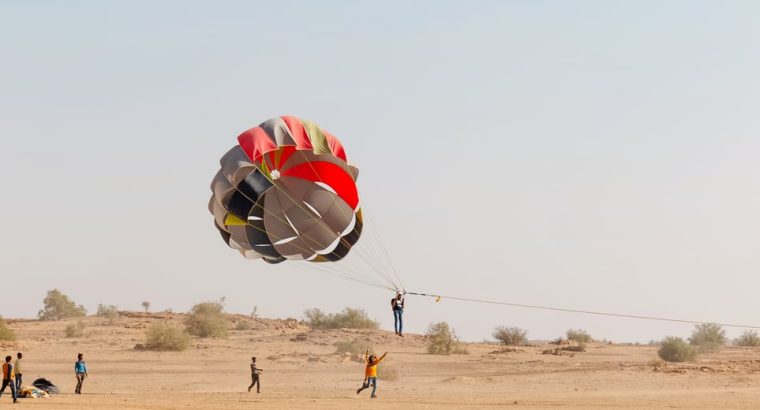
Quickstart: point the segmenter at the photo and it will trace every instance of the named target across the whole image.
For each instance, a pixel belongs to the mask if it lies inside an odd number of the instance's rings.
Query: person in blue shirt
[[[77,380],[77,386],[76,384],[75,394],[81,394],[81,390],[84,379],[87,377],[87,370],[85,362],[83,359],[83,354],[79,352],[77,362],[75,362],[74,368]]]

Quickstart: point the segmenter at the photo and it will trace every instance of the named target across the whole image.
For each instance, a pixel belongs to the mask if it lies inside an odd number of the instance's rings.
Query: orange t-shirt
[[[15,379],[15,371],[10,363],[6,362],[2,365],[3,380],[10,380]]]
[[[377,377],[377,365],[382,361],[385,356],[385,354],[384,354],[373,363],[371,365],[368,358],[365,370],[365,377]]]

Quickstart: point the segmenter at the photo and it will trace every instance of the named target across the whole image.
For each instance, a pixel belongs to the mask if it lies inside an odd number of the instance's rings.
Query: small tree
[[[65,330],[65,334],[67,338],[79,338],[84,336],[85,324],[81,320],[74,323],[72,323],[66,326]]]
[[[204,302],[195,305],[191,310],[185,320],[185,324],[187,331],[191,334],[202,338],[209,337],[226,337],[229,329],[229,323],[223,312],[223,305],[219,302]]]
[[[755,347],[760,346],[760,335],[758,335],[757,331],[753,330],[745,330],[740,337],[736,339],[734,343],[738,346],[751,347]]]
[[[658,352],[659,357],[664,360],[670,362],[678,362],[695,361],[697,353],[695,348],[691,345],[687,343],[681,338],[669,336],[664,339]]]
[[[717,352],[725,345],[726,341],[725,330],[719,325],[712,323],[705,323],[696,325],[689,340],[689,343],[697,347],[700,352]]]
[[[588,343],[592,342],[592,337],[585,330],[581,329],[569,329],[566,333],[567,339],[575,341],[578,343]]]
[[[493,331],[492,336],[502,344],[505,345],[522,345],[527,343],[527,331],[524,330],[517,327],[508,327],[500,326],[495,328],[494,333]]]
[[[468,354],[467,350],[462,345],[459,341],[455,333],[454,329],[450,328],[446,322],[440,322],[438,323],[430,324],[426,334],[427,346],[427,352],[431,354],[441,354],[446,355],[454,353],[455,354]]]
[[[43,302],[44,308],[38,312],[38,318],[41,320],[58,320],[68,318],[85,316],[87,311],[82,305],[77,306],[69,297],[61,292],[57,289],[49,290]]]
[[[152,304],[148,301],[143,301],[142,304],[141,304],[146,314],[147,312],[148,314],[151,305]]]
[[[16,336],[14,331],[7,327],[7,323],[4,318],[0,315],[0,340],[5,341],[12,341],[16,340]]]
[[[177,327],[160,323],[153,323],[148,329],[146,335],[146,341],[145,348],[150,350],[165,351],[181,351],[187,349],[190,343],[190,336],[184,329]]]
[[[99,304],[97,308],[97,316],[105,318],[108,324],[113,324],[118,317],[118,308],[114,305],[109,305]]]

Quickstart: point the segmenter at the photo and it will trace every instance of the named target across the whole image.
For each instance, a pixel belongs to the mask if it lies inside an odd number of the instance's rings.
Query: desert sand
[[[544,354],[558,346],[543,343],[509,350],[490,344],[467,344],[469,354],[444,356],[426,354],[424,337],[410,334],[401,339],[391,332],[363,330],[312,330],[295,320],[256,319],[231,314],[232,322],[248,321],[252,329],[232,332],[227,339],[194,339],[190,348],[182,352],[160,352],[136,350],[135,345],[144,342],[145,330],[152,321],[181,322],[181,314],[120,312],[120,317],[110,326],[100,317],[86,317],[85,338],[64,338],[64,327],[73,321],[42,322],[31,320],[8,320],[18,337],[17,342],[0,344],[2,355],[24,352],[24,380],[29,383],[39,376],[51,379],[63,392],[48,399],[22,399],[17,408],[65,409],[333,409],[376,408],[380,409],[539,408],[682,408],[687,409],[760,408],[760,349],[728,347],[719,353],[701,356],[697,363],[654,365],[657,347],[598,343],[591,343],[583,353]],[[370,400],[368,391],[355,394],[363,376],[363,364],[348,356],[335,353],[335,341],[361,339],[379,351],[389,351],[385,365],[397,371],[397,380],[379,380],[378,400]],[[73,364],[79,351],[85,354],[90,376],[85,383],[82,395],[74,395]],[[250,380],[249,361],[256,354],[263,372],[261,394],[246,392]],[[12,406],[8,391],[0,399],[0,407]]]

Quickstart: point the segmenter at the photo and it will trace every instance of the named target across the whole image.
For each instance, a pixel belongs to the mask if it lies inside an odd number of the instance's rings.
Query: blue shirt
[[[78,360],[80,361],[75,362],[75,372],[78,373],[86,373],[87,371],[85,363],[83,360]]]

